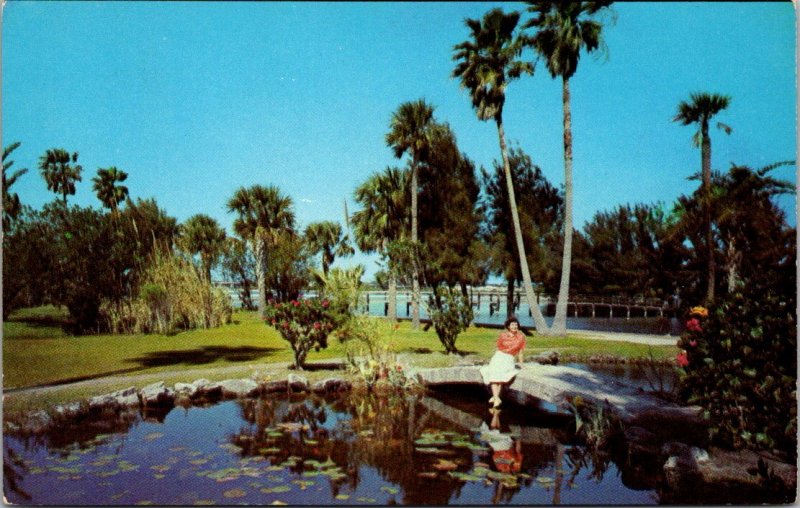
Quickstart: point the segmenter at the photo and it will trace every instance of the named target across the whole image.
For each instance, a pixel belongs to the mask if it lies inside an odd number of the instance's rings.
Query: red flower
[[[695,332],[700,332],[702,331],[702,327],[700,326],[700,322],[695,318],[691,318],[693,319],[688,320],[686,324],[686,328],[688,331]]]
[[[692,347],[696,347],[697,345],[697,341],[695,340],[691,340],[689,343],[690,346]]]
[[[326,299],[322,301],[321,304],[324,308],[327,308],[329,305],[329,301]]]
[[[683,350],[676,356],[676,360],[679,366],[681,367],[685,367],[689,365],[689,361],[687,351]]]
[[[277,321],[275,320],[277,319],[272,319],[271,322],[272,325],[275,325]]]
[[[321,329],[320,328],[321,326],[319,322],[314,322],[313,326],[315,330]]]
[[[285,321],[283,321],[282,324],[283,328],[289,328],[289,323]]]
[[[300,305],[300,304],[297,300],[293,300],[291,301],[292,305],[296,307]]]

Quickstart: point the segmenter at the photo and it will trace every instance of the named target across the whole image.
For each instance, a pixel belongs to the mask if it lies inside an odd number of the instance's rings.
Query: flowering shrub
[[[274,327],[291,346],[294,354],[295,368],[302,369],[308,353],[312,347],[316,350],[327,347],[327,337],[337,326],[337,316],[330,308],[330,303],[326,299],[309,298],[311,299],[293,300],[289,302],[277,303],[271,300],[266,308],[265,317],[265,322]]]
[[[380,340],[379,323],[376,318],[364,316],[356,316],[335,333],[345,345],[346,356],[349,370],[363,379],[368,388],[372,388],[379,380],[385,380],[394,387],[408,387],[414,383],[406,375],[405,369],[397,360],[394,345],[390,340],[388,344]],[[390,338],[397,329],[396,323],[391,329]]]
[[[681,380],[681,395],[688,403],[700,405],[704,409],[703,416],[709,423],[711,437],[718,442],[729,446],[773,449],[796,457],[796,322],[795,305],[768,289],[755,294],[751,288],[751,294],[735,293],[711,312],[701,307],[695,307],[690,310],[684,333],[677,343],[681,350],[676,361],[685,374]]]

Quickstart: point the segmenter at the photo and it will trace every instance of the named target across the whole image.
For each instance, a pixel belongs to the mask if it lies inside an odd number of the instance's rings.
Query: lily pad
[[[281,485],[279,486],[268,488],[264,488],[260,489],[260,492],[267,494],[278,493],[285,493],[290,491],[292,487],[285,485]]]
[[[335,496],[335,499],[340,500],[348,500],[350,497],[350,495],[346,494],[339,494]]]
[[[164,434],[159,432],[154,432],[146,435],[144,438],[145,441],[152,441],[160,438],[164,436]]]
[[[399,489],[392,487],[383,486],[379,489],[382,491],[393,495],[398,493]]]
[[[438,459],[438,462],[431,467],[439,471],[452,471],[457,469],[457,464],[451,461],[443,459]]]
[[[282,450],[281,449],[276,447],[273,447],[269,448],[261,448],[259,449],[259,453],[266,455],[273,455],[278,453]]]
[[[239,488],[234,488],[223,492],[223,497],[228,498],[238,498],[245,497],[247,493],[243,489]]]

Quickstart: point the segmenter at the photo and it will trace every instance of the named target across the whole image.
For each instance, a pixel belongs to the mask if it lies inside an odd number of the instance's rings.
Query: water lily
[[[682,350],[676,357],[677,362],[680,367],[685,367],[689,365],[689,363],[688,354],[686,350]]]
[[[695,318],[689,319],[686,324],[686,328],[688,331],[695,332],[701,332],[702,328],[698,319]]]

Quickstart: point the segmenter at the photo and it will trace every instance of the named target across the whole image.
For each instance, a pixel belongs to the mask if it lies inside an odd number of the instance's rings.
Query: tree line
[[[390,119],[384,143],[405,166],[388,167],[364,178],[352,194],[359,207],[343,224],[323,220],[300,228],[296,223],[292,199],[272,184],[238,188],[225,204],[233,217],[233,237],[213,218],[200,212],[180,224],[151,199],[130,199],[125,172],[115,167],[99,168],[92,184],[103,210],[67,205],[83,175],[77,152],[49,148],[38,162],[41,175],[57,199],[36,211],[24,205],[10,188],[27,170],[12,171],[11,155],[20,143],[9,145],[3,152],[3,317],[18,307],[46,303],[66,305],[79,331],[106,327],[108,309],[120,309],[143,295],[144,275],[163,253],[183,259],[201,281],[210,286],[212,269],[241,286],[241,301],[246,308],[264,310],[268,300],[288,301],[327,276],[336,258],[352,255],[355,249],[380,255],[382,268],[375,281],[390,291],[389,317],[394,318],[398,283],[412,287],[413,323],[418,327],[421,286],[433,289],[432,307],[442,306],[438,288],[459,288],[465,296],[469,285],[484,284],[491,275],[503,278],[510,294],[521,285],[530,304],[536,301],[536,293],[558,294],[554,324],[548,327],[537,304],[530,305],[539,333],[565,334],[567,297],[574,293],[669,298],[677,295],[685,303],[711,303],[753,279],[767,279],[794,293],[795,232],[774,200],[775,195],[793,192],[792,184],[769,176],[771,171],[791,160],[756,169],[735,164],[725,173],[712,171],[710,120],[731,104],[729,96],[697,92],[679,104],[673,122],[699,126],[694,139],[701,152],[700,185],[692,195],[679,196],[674,203],[631,203],[598,213],[580,231],[573,227],[571,85],[581,54],[605,51],[600,18],[608,15],[610,2],[529,2],[526,13],[490,9],[481,19],[466,19],[469,38],[453,47],[453,76],[469,94],[479,121],[495,121],[501,157],[489,168],[478,167],[460,148],[449,124],[435,117],[435,106],[422,99],[400,103]],[[532,75],[539,62],[562,84],[564,185],[556,188],[523,149],[507,142],[503,118],[506,88],[516,80]],[[257,302],[250,301],[251,288],[258,289]]]

